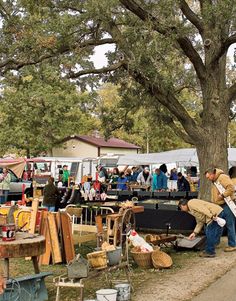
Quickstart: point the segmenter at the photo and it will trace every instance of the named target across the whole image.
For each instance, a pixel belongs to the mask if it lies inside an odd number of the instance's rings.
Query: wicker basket
[[[159,235],[151,234],[147,234],[145,237],[146,242],[151,243],[155,242],[160,239],[160,236]]]
[[[98,251],[96,252],[88,253],[87,256],[88,261],[91,267],[95,268],[96,269],[102,269],[107,267],[107,259],[106,252],[104,251]]]
[[[134,260],[139,267],[146,268],[150,268],[154,265],[152,265],[152,260],[151,256],[152,252],[144,252],[136,251],[138,250],[134,248],[131,250],[131,254]]]
[[[154,250],[152,253],[151,257],[153,266],[158,269],[166,268],[170,268],[172,266],[173,262],[171,257],[167,254],[166,253],[159,250]]]

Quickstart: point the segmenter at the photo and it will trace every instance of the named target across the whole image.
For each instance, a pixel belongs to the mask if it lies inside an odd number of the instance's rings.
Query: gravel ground
[[[220,245],[220,246],[217,250],[217,257],[213,258],[205,258],[195,257],[190,260],[188,265],[180,269],[177,273],[170,274],[166,277],[161,278],[154,274],[148,281],[140,285],[140,287],[135,289],[135,292],[132,296],[132,301],[184,301],[191,300],[194,296],[198,294],[217,279],[222,276],[234,266],[236,266],[236,252],[226,253],[222,250],[227,244],[227,240],[224,236]]]

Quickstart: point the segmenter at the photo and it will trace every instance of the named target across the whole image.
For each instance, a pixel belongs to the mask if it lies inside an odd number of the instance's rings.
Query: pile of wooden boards
[[[39,257],[39,265],[48,265],[51,263],[55,264],[58,263],[67,263],[74,259],[75,255],[74,244],[72,233],[71,222],[70,216],[65,212],[60,212],[53,213],[55,212],[42,211],[41,215],[41,219],[39,233],[44,236],[45,236],[46,240],[46,250],[44,254]]]

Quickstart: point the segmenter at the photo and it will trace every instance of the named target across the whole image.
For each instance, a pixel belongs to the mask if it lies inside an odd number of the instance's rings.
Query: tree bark
[[[227,140],[227,134],[226,136],[228,125],[228,116],[222,113],[222,116],[214,126],[212,125],[206,129],[206,134],[202,137],[201,141],[196,141],[196,146],[199,162],[199,170],[201,171],[200,178],[200,189],[199,198],[207,201],[211,201],[211,182],[206,179],[205,175],[205,171],[209,168],[218,168],[222,169],[226,173],[228,173],[228,163]]]

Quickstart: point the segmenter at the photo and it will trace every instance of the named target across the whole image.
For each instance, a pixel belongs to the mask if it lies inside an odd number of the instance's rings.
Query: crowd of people
[[[180,172],[177,172],[176,168],[171,169],[169,174],[166,165],[162,164],[159,168],[155,168],[152,172],[148,166],[133,166],[132,168],[126,167],[120,171],[116,166],[113,170],[108,170],[102,165],[98,166],[98,180],[102,183],[107,185],[108,189],[129,190],[131,184],[138,184],[143,188],[147,190],[156,191],[166,191],[170,190],[179,191],[196,191],[199,183],[197,177],[197,172],[193,173],[190,168],[190,171],[186,177]],[[171,181],[171,187],[168,185]]]
[[[158,192],[171,190],[176,191],[196,191],[196,183],[192,182],[191,174],[188,174],[187,178],[175,168],[172,169],[169,175],[165,163],[151,172],[149,167],[145,166],[133,166],[132,168],[126,167],[121,170],[117,167],[116,167],[111,170],[107,169],[101,164],[97,166],[97,175],[95,180],[90,174],[83,176],[82,181],[79,185],[75,185],[75,183],[68,183],[70,174],[66,165],[63,166],[63,168],[59,174],[59,181],[56,186],[52,177],[50,177],[48,183],[45,187],[44,192],[44,205],[51,211],[55,210],[55,207],[58,207],[58,203],[68,204],[78,202],[82,199],[85,201],[100,200],[106,200],[108,190],[129,190],[132,185],[137,185],[138,189]],[[66,187],[70,186],[62,196],[58,188]],[[167,185],[171,182],[171,188]]]

